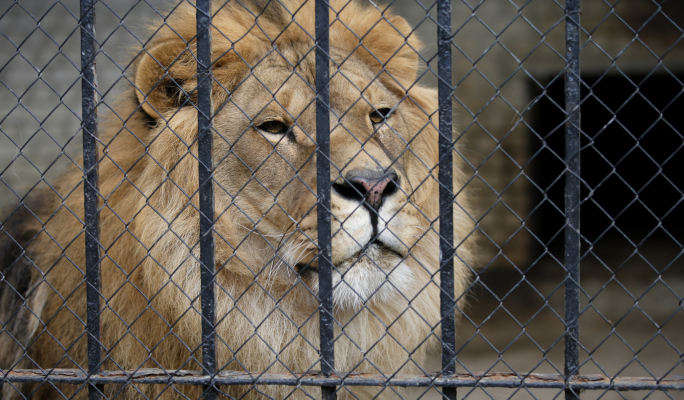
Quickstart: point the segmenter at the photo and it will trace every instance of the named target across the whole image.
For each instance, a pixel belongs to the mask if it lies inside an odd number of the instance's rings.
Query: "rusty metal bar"
[[[214,217],[213,169],[212,151],[213,143],[212,120],[213,116],[212,93],[212,86],[213,82],[212,69],[211,0],[197,0],[196,5],[197,49],[197,72],[198,142],[200,213],[200,260],[202,265],[201,276],[202,347],[202,367],[206,375],[215,375],[217,370],[215,335],[215,301],[214,297],[215,261],[215,246],[213,233]],[[217,398],[218,390],[209,380],[204,386],[204,400],[213,400]]]
[[[442,355],[442,374],[450,375],[455,373],[456,363],[456,336],[455,320],[456,298],[454,291],[454,263],[453,210],[454,199],[453,182],[453,115],[452,98],[454,90],[452,84],[452,64],[451,49],[452,45],[451,12],[451,0],[437,0],[438,20],[438,93],[439,115],[439,137],[438,141],[439,153],[439,201],[440,253],[440,304]],[[456,391],[455,387],[443,388],[443,395],[445,399],[456,400]]]
[[[580,206],[581,200],[580,161],[581,136],[580,127],[580,22],[580,0],[566,0],[566,60],[567,64],[565,78],[565,107],[567,116],[565,137],[566,141],[565,156],[566,167],[565,176],[565,215],[566,219],[565,232],[565,350],[564,356],[565,360],[564,372],[566,379],[570,379],[579,373],[579,325],[580,303]],[[565,394],[565,400],[579,400],[579,392],[571,388],[567,388]]]
[[[93,0],[80,0],[81,64],[82,115],[81,127],[83,137],[84,207],[85,254],[87,314],[86,330],[87,334],[88,375],[94,375],[100,372],[101,360],[100,327],[100,313],[101,307],[100,296],[101,288],[100,265],[101,251],[100,247],[99,194],[98,174],[99,156],[97,147],[99,138],[98,129],[97,102],[97,83],[95,59],[97,53],[95,35],[95,12]],[[88,399],[93,400],[100,400],[102,388],[89,381],[88,392]]]
[[[329,18],[330,8],[327,0],[316,0],[315,4],[316,66],[316,129],[317,154],[317,193],[318,245],[319,249],[318,254],[319,292],[320,305],[319,309],[320,337],[320,362],[322,374],[328,376],[334,374],[334,329],[333,300],[333,278],[331,223],[330,137],[330,94],[329,90],[330,70],[329,45]],[[323,385],[321,389],[323,400],[336,400],[336,387],[329,385]]]
[[[42,382],[46,381],[63,383],[82,384],[88,381],[98,384],[174,384],[207,385],[211,383],[218,385],[241,385],[338,386],[343,384],[347,386],[374,386],[423,387],[431,386],[451,388],[464,387],[532,388],[543,389],[604,390],[648,390],[684,390],[684,376],[672,376],[660,379],[649,377],[619,377],[613,378],[602,375],[578,375],[567,381],[562,374],[512,373],[502,373],[472,374],[461,373],[449,376],[409,374],[398,374],[388,379],[384,374],[352,373],[340,376],[336,374],[329,376],[319,373],[300,374],[282,373],[258,373],[223,371],[215,375],[203,375],[201,371],[146,369],[104,372],[90,377],[80,369],[55,369],[49,372],[38,370],[17,370],[4,374],[0,371],[0,379],[12,382]]]

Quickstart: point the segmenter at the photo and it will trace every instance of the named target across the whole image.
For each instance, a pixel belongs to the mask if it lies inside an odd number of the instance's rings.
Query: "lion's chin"
[[[338,264],[333,271],[333,299],[334,307],[339,310],[359,310],[365,306],[394,303],[401,298],[410,298],[411,289],[415,284],[416,276],[400,255],[380,244],[371,244],[362,255],[357,254]],[[313,285],[314,292],[318,293],[318,274],[315,274]]]

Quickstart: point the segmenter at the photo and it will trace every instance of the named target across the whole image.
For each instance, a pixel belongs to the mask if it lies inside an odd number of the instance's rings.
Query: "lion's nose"
[[[343,197],[352,200],[360,201],[364,199],[368,206],[376,210],[381,206],[385,198],[395,193],[398,189],[399,178],[397,173],[393,170],[386,171],[378,170],[356,169],[348,172],[345,176],[342,182],[333,184],[333,188]]]

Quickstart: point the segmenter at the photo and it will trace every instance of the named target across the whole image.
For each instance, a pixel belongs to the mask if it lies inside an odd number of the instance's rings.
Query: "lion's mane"
[[[196,65],[193,61],[195,27],[194,6],[186,2],[175,8],[132,63],[129,86],[118,98],[111,112],[101,124],[99,177],[102,258],[101,319],[103,370],[150,368],[201,369],[201,332],[198,221],[197,111],[192,107],[177,108],[182,96],[168,96],[169,90],[194,92]],[[54,189],[37,190],[4,224],[2,271],[14,289],[0,288],[4,305],[0,309],[0,368],[87,368],[86,319],[82,170],[76,165],[62,176]],[[294,287],[274,281],[254,269],[272,249],[245,240],[255,228],[229,203],[235,199],[217,194],[216,257],[219,269],[216,288],[218,365],[225,370],[282,372],[319,370],[318,300],[311,288],[294,279]],[[410,251],[421,286],[392,304],[370,302],[361,309],[336,311],[335,367],[338,371],[375,372],[418,372],[428,353],[439,349],[439,309],[438,238],[435,225],[425,225],[425,237]],[[332,0],[330,47],[357,57],[383,81],[422,110],[406,117],[408,127],[422,134],[410,144],[412,153],[429,165],[437,165],[436,96],[433,90],[415,84],[419,42],[403,18],[360,3]],[[281,7],[270,1],[214,3],[213,43],[215,86],[213,104],[227,102],[229,93],[268,52],[295,46],[313,47],[314,18],[313,1],[286,0]],[[220,389],[235,396],[284,398],[292,392],[292,398],[320,397],[319,389],[271,386],[247,387],[233,386]],[[18,396],[17,389],[41,397],[86,395],[86,386],[42,384],[38,386],[3,385],[4,399]],[[124,391],[129,396],[198,397],[202,388],[188,386],[130,385]],[[414,202],[430,220],[438,217],[436,179],[429,179],[416,190]],[[469,236],[471,222],[463,206],[455,208],[457,245]],[[457,260],[455,294],[461,301],[468,282],[467,266]],[[369,398],[381,389],[359,387],[342,389],[338,396]],[[459,260],[469,259],[468,241],[459,247]],[[455,168],[455,188],[462,188],[463,174]],[[115,395],[122,387],[107,385],[106,395]],[[461,206],[466,202],[464,193],[456,197]],[[382,392],[391,396],[394,390],[387,388]],[[436,178],[436,169],[427,173]]]

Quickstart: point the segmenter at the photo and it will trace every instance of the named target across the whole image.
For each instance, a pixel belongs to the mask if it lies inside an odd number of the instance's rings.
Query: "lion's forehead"
[[[236,91],[243,94],[252,111],[250,117],[254,117],[265,109],[284,109],[291,117],[296,118],[307,109],[314,106],[315,90],[315,81],[312,76],[303,73],[298,64],[293,64],[285,60],[281,59],[272,61],[254,69]],[[368,66],[364,62],[352,58],[342,61],[339,70],[336,65],[331,64],[331,77],[330,81],[331,105],[337,115],[343,115],[356,106],[376,105],[396,101],[395,96],[376,79]]]

